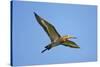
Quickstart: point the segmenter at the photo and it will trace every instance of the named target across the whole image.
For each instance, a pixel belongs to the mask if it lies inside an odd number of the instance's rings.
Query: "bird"
[[[34,11],[34,15],[36,19],[39,24],[44,30],[47,34],[51,41],[52,42],[44,47],[45,49],[40,52],[43,53],[47,50],[51,50],[50,49],[55,47],[61,45],[72,48],[80,48],[76,43],[70,40],[71,39],[77,39],[77,38],[71,35],[66,35],[62,36],[59,34],[54,26],[55,25],[53,25],[49,22],[41,17],[35,12]]]

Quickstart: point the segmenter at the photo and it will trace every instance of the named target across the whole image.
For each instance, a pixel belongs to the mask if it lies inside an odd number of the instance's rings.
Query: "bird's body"
[[[61,45],[67,46],[73,48],[80,48],[76,43],[68,39],[75,38],[77,38],[69,35],[64,36],[60,36],[60,34],[58,33],[53,25],[49,23],[45,20],[35,13],[34,13],[36,18],[38,22],[42,27],[49,37],[51,41],[51,43],[44,47],[46,48],[40,53],[46,52],[44,51],[49,50],[54,47]]]

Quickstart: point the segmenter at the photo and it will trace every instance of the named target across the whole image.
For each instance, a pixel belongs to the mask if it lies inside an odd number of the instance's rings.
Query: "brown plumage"
[[[62,45],[73,48],[80,48],[76,43],[68,39],[75,38],[77,38],[70,35],[62,36],[60,36],[60,35],[56,30],[54,26],[47,21],[42,18],[37,14],[34,12],[35,17],[37,21],[47,34],[49,37],[51,41],[51,43],[46,46],[45,47],[45,48],[41,53],[45,52],[46,50],[50,50],[50,49],[59,45]]]

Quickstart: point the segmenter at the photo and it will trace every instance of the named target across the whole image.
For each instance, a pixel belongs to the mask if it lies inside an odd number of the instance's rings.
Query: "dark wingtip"
[[[35,11],[34,14],[36,18],[40,18],[40,17]]]
[[[80,48],[78,45],[76,48]]]
[[[77,45],[73,45],[75,46],[70,46],[68,47],[75,48],[79,48],[77,49],[81,48]]]
[[[33,15],[38,16],[36,12],[33,13],[35,14]]]
[[[33,13],[36,14],[36,12]]]

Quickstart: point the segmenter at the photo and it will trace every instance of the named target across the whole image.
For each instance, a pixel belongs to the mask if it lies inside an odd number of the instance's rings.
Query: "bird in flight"
[[[36,13],[34,12],[35,17],[37,21],[47,34],[49,37],[51,41],[51,43],[44,47],[46,48],[42,51],[40,52],[43,53],[47,50],[51,50],[50,49],[59,45],[62,45],[67,47],[76,48],[80,48],[76,43],[70,40],[71,39],[76,39],[76,37],[69,35],[61,36],[57,31],[54,26],[47,21],[41,17]]]

